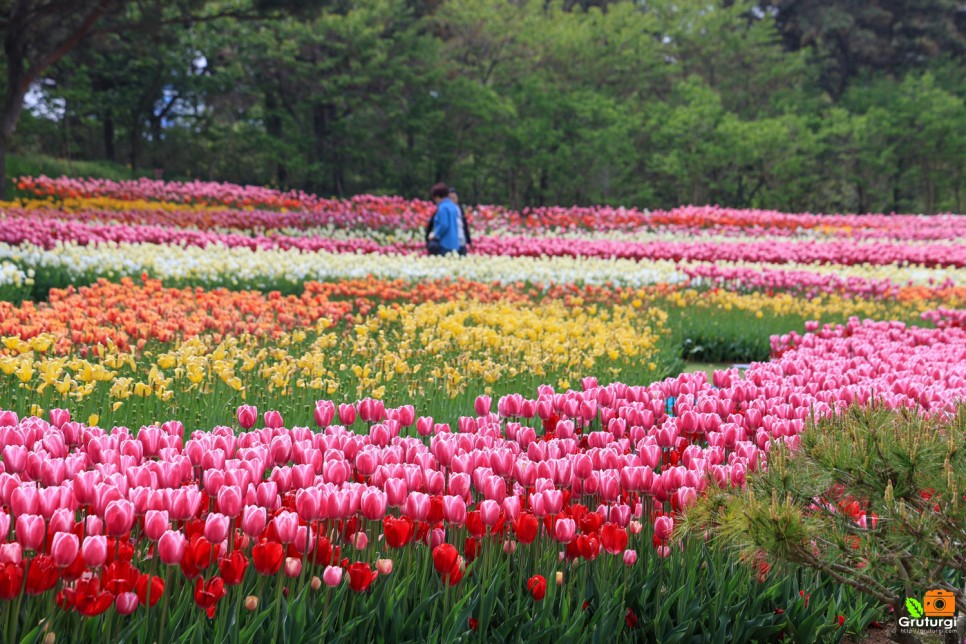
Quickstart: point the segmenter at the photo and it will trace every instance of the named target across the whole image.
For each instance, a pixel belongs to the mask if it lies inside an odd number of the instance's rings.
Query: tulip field
[[[887,608],[817,572],[735,552],[680,527],[709,487],[739,489],[765,467],[776,444],[795,449],[812,422],[861,404],[948,419],[966,399],[966,226],[960,216],[810,215],[696,206],[655,212],[618,208],[469,208],[473,243],[467,258],[425,256],[421,234],[433,204],[374,195],[342,200],[225,184],[20,178],[18,200],[0,204],[0,605],[2,641],[316,642],[345,641],[838,641],[890,621]],[[876,510],[851,499],[841,505],[857,535],[876,528]]]

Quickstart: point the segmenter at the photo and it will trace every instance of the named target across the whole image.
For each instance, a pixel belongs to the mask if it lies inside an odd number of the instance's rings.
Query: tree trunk
[[[0,115],[0,200],[7,199],[8,189],[6,171],[6,158],[18,120],[23,108],[23,102],[26,89],[24,82],[23,59],[15,60],[8,56],[7,65],[7,78],[5,98]],[[7,53],[11,53],[8,46]]]
[[[7,146],[5,142],[0,141],[0,200],[6,200],[8,195],[6,172],[6,162]]]
[[[103,126],[103,140],[105,152],[105,158],[112,162],[116,161],[115,126],[112,115],[109,112],[104,115]]]
[[[132,171],[138,169],[140,146],[140,139],[139,126],[137,121],[133,121],[129,133],[129,143],[130,147],[129,154],[129,161]]]
[[[277,112],[278,108],[276,97],[274,92],[268,91],[265,95],[266,121],[266,132],[272,138],[273,142],[279,142],[283,140],[283,131],[281,119]],[[277,182],[280,187],[286,187],[288,175],[284,160],[280,156],[276,156],[275,161],[276,166],[275,177]],[[278,151],[274,154],[278,155]]]

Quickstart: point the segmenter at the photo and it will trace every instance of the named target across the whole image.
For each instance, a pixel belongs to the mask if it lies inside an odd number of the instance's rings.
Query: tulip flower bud
[[[313,576],[310,582],[310,586],[313,591],[317,591],[321,588],[322,580],[317,576]]]
[[[376,568],[380,575],[386,576],[392,573],[393,567],[393,563],[392,559],[377,559],[376,564]]]
[[[259,603],[259,598],[253,595],[250,595],[245,598],[244,605],[245,609],[251,612],[255,611],[258,607]]]
[[[556,585],[558,586],[562,586],[564,579],[564,575],[562,571],[557,571],[555,577]]]
[[[302,563],[301,559],[290,557],[286,557],[284,567],[285,575],[291,578],[299,576],[302,569]]]

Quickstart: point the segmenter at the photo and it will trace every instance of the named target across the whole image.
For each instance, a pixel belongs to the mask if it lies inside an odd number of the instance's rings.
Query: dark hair
[[[449,196],[450,190],[446,184],[442,183],[438,183],[432,187],[431,192],[431,198],[445,198]]]
[[[449,189],[449,193],[452,194],[458,194],[456,187],[452,186],[450,186]]]

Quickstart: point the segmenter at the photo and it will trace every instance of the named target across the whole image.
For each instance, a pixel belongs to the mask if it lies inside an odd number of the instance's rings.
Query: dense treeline
[[[517,205],[611,203],[659,207],[688,203],[819,211],[965,211],[966,205],[966,10],[960,0],[772,0],[633,0],[392,0],[290,1],[282,8],[260,1],[153,3],[146,1],[118,5],[32,84],[12,144],[14,150],[119,162],[170,178],[193,177],[284,186],[339,196],[368,191],[422,196],[435,180],[458,184],[464,199]]]

